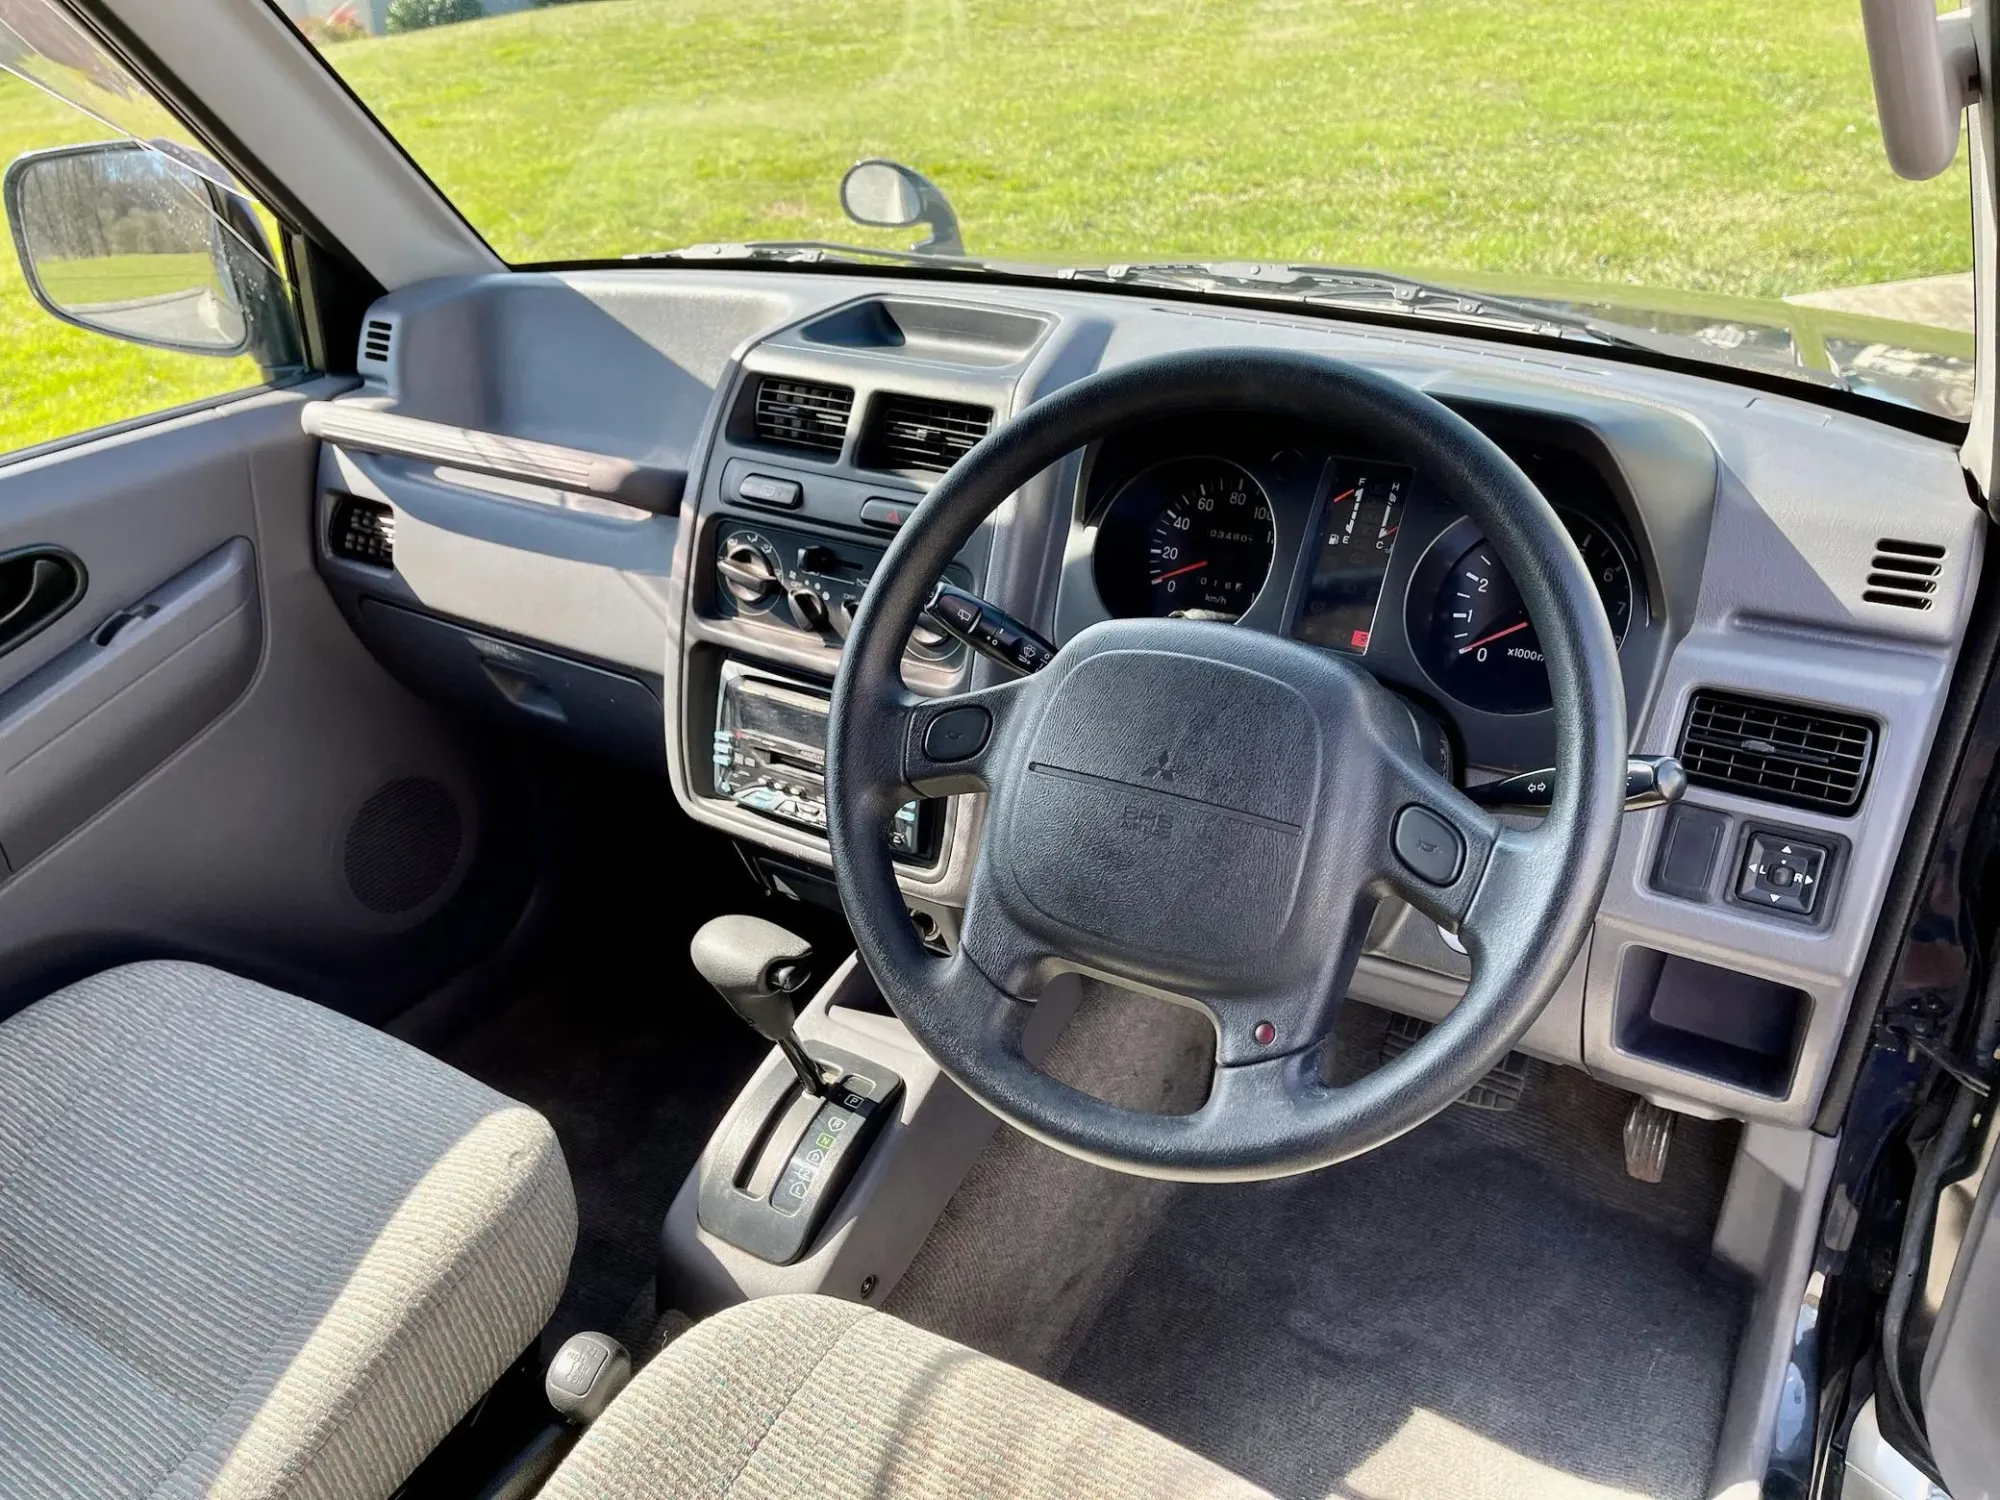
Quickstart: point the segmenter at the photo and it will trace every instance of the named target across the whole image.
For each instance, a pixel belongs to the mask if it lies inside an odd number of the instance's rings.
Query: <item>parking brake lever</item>
[[[1030,675],[1047,666],[1054,658],[1057,647],[999,609],[968,591],[940,582],[925,607],[925,616],[940,628],[987,657],[1021,675]]]
[[[1659,807],[1678,801],[1687,789],[1687,776],[1681,763],[1673,756],[1633,757],[1627,760],[1625,811],[1636,811]],[[1465,788],[1468,796],[1479,805],[1493,810],[1540,811],[1552,806],[1557,772],[1552,768],[1522,774]]]

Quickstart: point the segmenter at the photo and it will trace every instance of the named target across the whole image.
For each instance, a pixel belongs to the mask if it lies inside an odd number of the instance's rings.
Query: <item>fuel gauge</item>
[[[1365,654],[1373,628],[1382,585],[1401,525],[1412,470],[1399,465],[1340,459],[1332,464],[1328,497],[1321,511],[1316,561],[1301,612],[1292,634],[1299,640],[1355,654]]]

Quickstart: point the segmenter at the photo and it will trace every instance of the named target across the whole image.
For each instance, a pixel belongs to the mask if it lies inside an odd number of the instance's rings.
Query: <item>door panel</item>
[[[251,680],[261,649],[261,613],[257,606],[254,550],[247,539],[238,536],[123,609],[0,696],[0,854],[10,870],[26,865],[177,751],[237,699]]]
[[[316,445],[300,428],[299,406],[339,388],[326,380],[104,438],[0,468],[0,558],[21,549],[59,549],[76,558],[88,583],[80,601],[0,661],[0,1014],[72,975],[140,954],[186,953],[364,1013],[382,1015],[459,962],[475,928],[512,914],[465,911],[487,833],[480,776],[454,730],[379,667],[344,622],[314,567],[313,498]],[[415,868],[441,872],[411,898],[409,880],[381,880],[382,861],[402,857],[408,822],[392,813],[427,800],[453,844],[414,851]]]

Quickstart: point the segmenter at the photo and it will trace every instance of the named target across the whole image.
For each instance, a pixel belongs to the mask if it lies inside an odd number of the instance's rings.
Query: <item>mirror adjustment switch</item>
[[[1740,903],[1799,916],[1811,916],[1818,909],[1827,874],[1830,850],[1809,840],[1778,832],[1755,832],[1747,841],[1735,891]]]

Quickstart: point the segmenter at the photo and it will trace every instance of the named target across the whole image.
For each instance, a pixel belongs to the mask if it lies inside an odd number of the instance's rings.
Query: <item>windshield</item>
[[[1357,306],[1472,323],[1493,317],[1483,301],[1346,284],[1325,296],[1283,267],[1395,272],[1418,283],[1506,299],[1503,322],[1539,310],[1550,332],[1793,374],[1963,419],[1971,406],[1970,192],[1963,158],[1942,178],[1914,185],[1894,176],[1881,149],[1857,0],[1747,6],[1739,0],[1421,0],[1166,0],[1069,6],[1002,0],[613,0],[520,9],[520,0],[282,0],[323,55],[502,256],[518,264],[689,250],[711,256],[771,255],[764,242],[906,251],[928,238],[927,254],[972,276],[997,262],[1014,274],[1080,270],[1144,285],[1164,262],[1179,287]],[[934,184],[958,230],[867,228],[842,210],[842,174],[865,158],[893,158]]]

